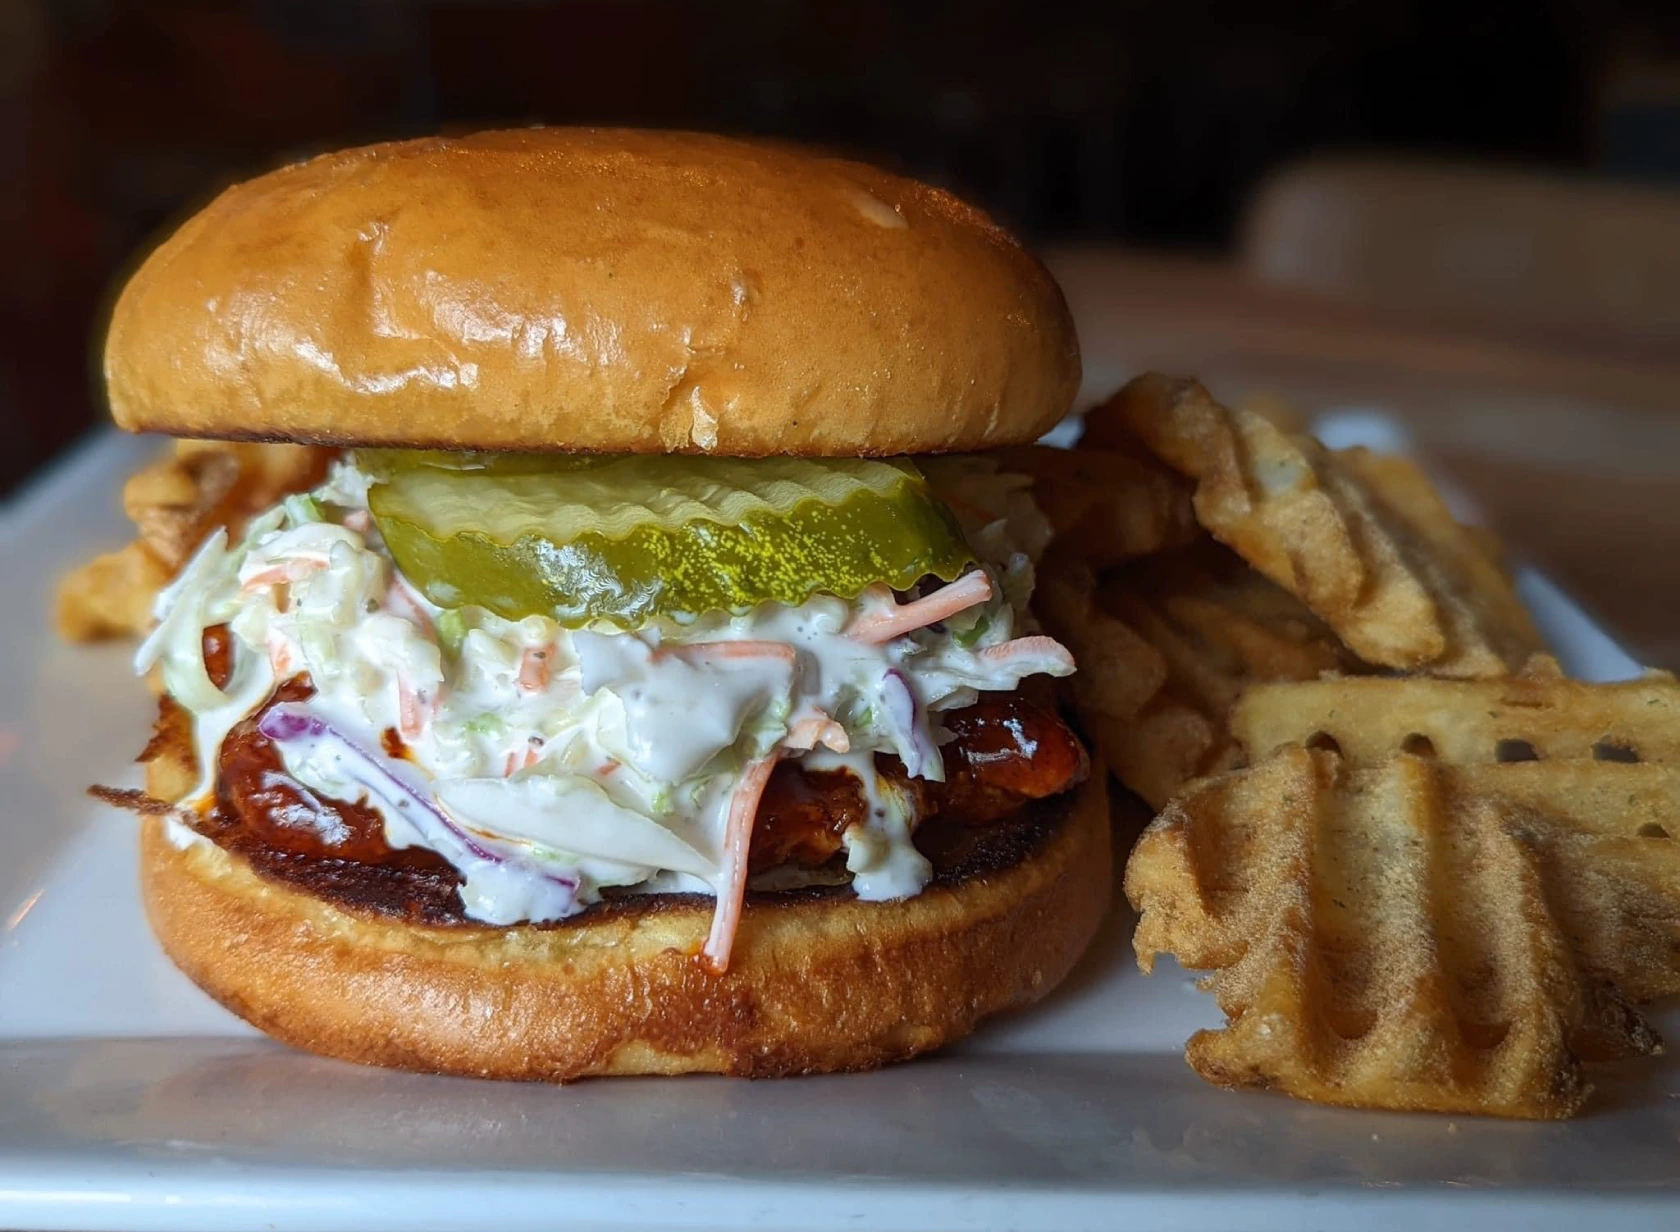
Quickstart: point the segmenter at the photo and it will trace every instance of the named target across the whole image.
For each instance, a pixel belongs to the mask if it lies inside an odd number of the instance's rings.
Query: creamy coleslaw
[[[984,563],[955,582],[905,602],[880,585],[849,601],[820,595],[797,607],[767,603],[744,615],[715,614],[628,631],[565,628],[543,615],[511,621],[478,607],[437,608],[396,569],[367,510],[368,477],[345,460],[317,491],[292,497],[253,522],[237,542],[216,531],[156,602],[157,626],[136,655],[137,672],[160,671],[166,689],[192,715],[200,780],[185,809],[212,805],[216,756],[229,730],[264,706],[279,683],[306,672],[315,689],[308,701],[271,707],[261,721],[290,775],[310,793],[364,801],[380,813],[390,845],[435,850],[461,873],[464,914],[490,925],[553,921],[580,911],[613,885],[710,893],[719,901],[708,958],[725,965],[746,879],[747,844],[760,793],[779,759],[855,774],[868,801],[867,819],[842,836],[853,889],[861,899],[899,898],[922,890],[931,869],[913,845],[910,803],[875,771],[875,753],[895,753],[912,777],[943,779],[939,715],[1034,674],[1067,675],[1074,665],[1060,644],[1033,632],[1024,608],[1048,530],[1019,480],[982,459],[950,459],[929,470]],[[232,637],[232,676],[218,688],[203,662],[203,631],[225,623]],[[396,732],[404,755],[391,757],[386,732]]]

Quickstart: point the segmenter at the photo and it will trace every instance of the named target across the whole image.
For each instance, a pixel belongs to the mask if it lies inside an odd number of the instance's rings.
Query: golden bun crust
[[[153,929],[176,965],[222,1004],[271,1035],[308,1051],[368,1064],[503,1079],[564,1081],[585,1076],[706,1072],[761,1076],[868,1069],[938,1047],[969,1032],[981,1018],[1035,1001],[1061,981],[1083,951],[1108,907],[1111,887],[1109,820],[1100,767],[1041,846],[1019,865],[886,904],[818,899],[747,908],[727,975],[706,975],[695,956],[710,924],[709,905],[620,913],[558,929],[427,929],[348,913],[306,893],[259,877],[242,860],[205,841],[178,849],[155,816],[142,822],[142,886]]]
[[[968,450],[1034,439],[1067,412],[1080,381],[1078,346],[1063,296],[1045,269],[984,215],[942,191],[863,165],[779,145],[684,133],[551,127],[389,143],[320,156],[230,188],[151,253],[119,297],[106,341],[105,376],[118,425],[185,436],[446,448],[837,455]]]

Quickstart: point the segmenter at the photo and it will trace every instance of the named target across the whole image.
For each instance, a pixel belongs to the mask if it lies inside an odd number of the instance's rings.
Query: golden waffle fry
[[[1576,949],[1583,970],[1637,1004],[1680,994],[1680,765],[1562,759],[1442,768],[1462,794],[1499,802],[1508,829],[1540,841],[1552,905]],[[1586,1059],[1603,1059],[1625,1054],[1617,1039],[1618,1022],[1596,1026],[1599,1042],[1577,1040],[1577,1048]]]
[[[1198,383],[1151,374],[1133,381],[1088,420],[1087,434],[1097,446],[1114,447],[1134,435],[1153,453],[1195,482],[1194,505],[1198,521],[1266,576],[1299,598],[1334,629],[1353,652],[1372,664],[1458,677],[1492,677],[1517,669],[1543,644],[1502,571],[1451,517],[1425,478],[1402,460],[1378,460],[1361,450],[1332,453],[1309,437],[1286,434],[1258,413],[1221,407]]]
[[[1132,628],[1096,607],[1096,579],[1084,563],[1051,558],[1042,563],[1033,607],[1049,631],[1073,652],[1080,669],[1070,680],[1072,696],[1085,735],[1120,780],[1156,808],[1187,779],[1231,765],[1238,749],[1210,720],[1164,692],[1169,667],[1161,654]]]
[[[1004,469],[1031,476],[1033,498],[1054,528],[1056,544],[1096,570],[1157,551],[1187,544],[1202,536],[1191,505],[1189,489],[1179,477],[1137,451],[1065,450],[1039,446],[1026,446],[995,451]]]
[[[88,642],[138,633],[149,625],[153,598],[170,579],[172,572],[137,540],[115,552],[103,554],[69,572],[61,579],[55,600],[54,621],[61,636],[72,642]]]
[[[1063,574],[1047,567],[1041,578],[1046,624],[1072,649],[1081,667],[1073,679],[1076,699],[1086,730],[1124,783],[1158,809],[1189,780],[1238,765],[1241,751],[1228,729],[1228,712],[1246,687],[1256,681],[1313,679],[1324,672],[1363,670],[1328,629],[1291,596],[1248,568],[1232,552],[1205,538],[1195,546],[1138,560],[1106,575],[1094,602],[1067,602],[1061,592],[1090,585],[1090,575]]]
[[[217,525],[227,526],[231,535],[239,534],[247,518],[268,508],[288,493],[307,489],[321,482],[334,451],[306,446],[199,441],[179,441],[175,458],[137,472],[123,489],[124,510],[135,523],[142,543],[173,570],[179,568],[202,540]]]
[[[1237,407],[1261,416],[1271,422],[1282,431],[1290,433],[1307,432],[1309,428],[1306,416],[1298,405],[1275,391],[1261,390],[1245,394],[1233,404]]]
[[[1347,1106],[1564,1118],[1578,1109],[1587,1092],[1581,1061],[1657,1051],[1659,1042],[1632,1003],[1651,988],[1629,967],[1665,955],[1671,972],[1680,940],[1674,843],[1641,834],[1642,825],[1669,825],[1678,816],[1674,783],[1631,782],[1671,775],[1669,768],[1580,761],[1574,784],[1561,783],[1555,763],[1455,767],[1402,753],[1373,768],[1348,768],[1336,754],[1295,745],[1252,768],[1201,782],[1160,815],[1137,844],[1126,871],[1126,893],[1141,913],[1134,943],[1145,971],[1162,951],[1199,970],[1229,1020],[1224,1030],[1198,1032],[1186,1049],[1191,1066],[1216,1084],[1270,1086],[1301,1098]],[[1601,796],[1638,787],[1662,822],[1606,819]],[[1624,877],[1616,860],[1639,869],[1638,877]]]
[[[1454,764],[1565,758],[1680,763],[1680,684],[1668,673],[1652,672],[1640,679],[1612,684],[1590,684],[1561,678],[1553,661],[1541,657],[1521,675],[1488,681],[1453,681],[1413,677],[1397,678],[1329,679],[1285,685],[1258,684],[1245,692],[1233,711],[1232,726],[1238,741],[1257,759],[1282,744],[1333,742],[1352,764],[1374,766],[1396,751],[1425,751]]]
[[[1223,715],[1249,685],[1259,681],[1310,680],[1332,670],[1357,671],[1363,666],[1345,650],[1332,631],[1294,597],[1244,565],[1236,555],[1209,539],[1192,548],[1153,556],[1107,574],[1098,596],[1100,606],[1127,621],[1166,657],[1172,677],[1209,710]]]
[[[142,469],[130,477],[123,488],[123,509],[136,528],[139,542],[173,572],[181,566],[214,523],[214,513],[228,500],[241,475],[239,460],[231,450],[202,449],[178,450],[174,455]]]
[[[247,518],[275,504],[283,495],[318,485],[336,451],[305,446],[179,440],[173,453],[136,472],[124,486],[124,510],[137,527],[137,540],[118,552],[103,555],[77,568],[61,580],[54,615],[60,634],[71,641],[87,641],[138,633],[148,626],[153,597],[210,531],[222,525],[238,536]]]
[[[1101,716],[1121,721],[1134,719],[1166,682],[1168,667],[1159,652],[1130,627],[1101,610],[1096,603],[1096,579],[1084,562],[1051,556],[1041,564],[1033,602],[1034,610],[1050,633],[1070,649],[1080,669],[1069,680],[1076,705],[1084,717]]]
[[[1502,544],[1484,528],[1469,528],[1456,521],[1428,476],[1409,458],[1374,453],[1362,447],[1330,452],[1331,472],[1352,505],[1363,495],[1380,521],[1390,528],[1403,555],[1416,568],[1440,611],[1448,645],[1448,658],[1428,666],[1430,674],[1469,677],[1496,675],[1521,668],[1533,654],[1544,651],[1545,643],[1501,562]]]

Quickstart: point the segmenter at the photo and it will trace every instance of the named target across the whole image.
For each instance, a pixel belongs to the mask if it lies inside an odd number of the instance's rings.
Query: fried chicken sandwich
[[[1029,615],[1035,560],[1050,533],[1024,486],[985,451],[1032,440],[1066,414],[1080,380],[1078,349],[1063,298],[1045,270],[987,218],[943,192],[861,165],[778,146],[687,134],[538,129],[388,144],[323,156],[231,188],[160,245],[117,302],[104,356],[111,406],[122,427],[189,437],[303,443],[338,450],[324,482],[204,541],[160,596],[136,664],[163,692],[144,792],[107,793],[142,812],[142,879],[150,920],[167,953],[209,994],[268,1033],[315,1052],[371,1063],[509,1079],[707,1071],[761,1076],[870,1067],[938,1046],[1055,986],[1090,939],[1109,898],[1110,858],[1101,780],[1058,713],[1053,681],[1075,664]]]

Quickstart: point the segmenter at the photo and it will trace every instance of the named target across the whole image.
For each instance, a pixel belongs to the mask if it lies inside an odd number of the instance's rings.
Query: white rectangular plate
[[[299,1054],[270,1043],[208,1000],[167,964],[151,940],[137,900],[132,821],[83,797],[87,782],[136,782],[129,760],[148,728],[151,701],[127,672],[128,646],[72,649],[55,641],[46,622],[53,580],[63,568],[125,537],[116,499],[122,478],[153,445],[110,436],[95,441],[10,506],[0,524],[0,1083],[0,1227],[109,1229],[646,1228],[966,1228],[1420,1226],[1640,1226],[1680,1220],[1680,1068],[1663,1060],[1605,1073],[1588,1115],[1563,1126],[1347,1112],[1204,1086],[1180,1059],[1187,1034],[1217,1020],[1210,1001],[1173,967],[1146,980],[1129,959],[1129,920],[1118,914],[1068,985],[1036,1009],[987,1028],[960,1049],[876,1074],[757,1083],[705,1078],[595,1082],[558,1089],[371,1071]],[[1523,590],[1572,671],[1592,679],[1625,676],[1634,665],[1560,593],[1532,575]]]

